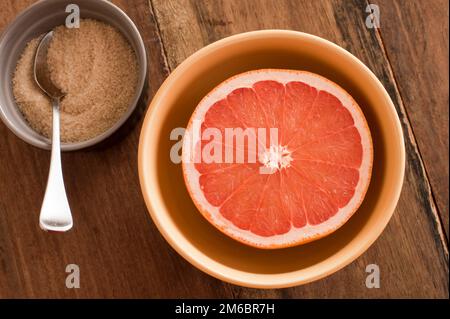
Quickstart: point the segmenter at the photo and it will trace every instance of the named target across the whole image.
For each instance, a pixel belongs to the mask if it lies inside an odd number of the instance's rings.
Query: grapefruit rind
[[[363,152],[362,161],[359,171],[359,179],[353,196],[346,206],[340,208],[335,215],[318,225],[307,225],[300,228],[292,227],[287,233],[265,237],[237,227],[230,221],[223,217],[219,210],[220,208],[210,204],[202,192],[199,181],[200,174],[194,166],[193,153],[182,151],[182,166],[184,179],[189,193],[196,207],[207,220],[222,232],[240,242],[254,247],[268,249],[289,247],[307,243],[326,236],[341,227],[359,208],[366,194],[370,181],[373,162],[373,150],[371,134],[368,125],[361,109],[352,97],[343,89],[333,82],[319,75],[305,71],[274,69],[262,69],[247,72],[233,76],[217,86],[201,100],[191,117],[184,136],[192,136],[193,120],[198,120],[202,123],[209,108],[216,102],[224,98],[235,89],[244,87],[251,88],[256,82],[269,80],[279,82],[283,84],[294,81],[304,82],[320,91],[324,90],[334,95],[351,114],[354,124],[360,135]],[[188,147],[187,139],[183,140],[183,151]]]

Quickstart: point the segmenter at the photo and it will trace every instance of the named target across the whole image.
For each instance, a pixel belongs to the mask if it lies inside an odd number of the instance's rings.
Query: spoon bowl
[[[64,93],[53,83],[47,61],[47,56],[48,48],[53,37],[53,31],[50,31],[42,37],[37,48],[34,63],[34,77],[35,81],[42,91],[52,99],[63,99]]]

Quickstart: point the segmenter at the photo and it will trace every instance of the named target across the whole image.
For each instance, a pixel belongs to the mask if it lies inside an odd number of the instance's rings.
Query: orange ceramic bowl
[[[219,279],[239,285],[258,288],[276,288],[300,285],[322,278],[339,270],[360,256],[379,236],[392,216],[399,197],[403,181],[405,162],[405,154],[402,130],[394,105],[383,86],[371,71],[358,59],[337,45],[318,37],[299,32],[276,30],[266,30],[240,34],[223,39],[200,50],[181,63],[165,81],[153,99],[144,121],[139,144],[139,175],[143,195],[151,217],[164,237],[175,250],[196,267]],[[181,164],[171,162],[170,149],[177,141],[171,140],[170,135],[174,128],[186,126],[191,115],[198,103],[212,88],[233,75],[259,68],[280,68],[306,70],[320,74],[339,84],[353,96],[363,110],[373,136],[374,158],[372,178],[367,194],[360,208],[346,224],[327,237],[301,246],[272,250],[263,250],[244,245],[226,236],[205,220],[195,207],[184,184]]]

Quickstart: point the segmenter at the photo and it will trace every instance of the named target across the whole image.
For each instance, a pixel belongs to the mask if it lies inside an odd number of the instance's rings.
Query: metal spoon
[[[51,160],[49,174],[45,193],[40,213],[40,227],[44,230],[59,231],[64,232],[72,228],[73,224],[72,216],[66,194],[63,178],[61,162],[60,137],[60,102],[65,94],[52,82],[47,62],[47,51],[54,32],[50,31],[41,40],[37,48],[34,63],[34,77],[37,84],[52,100],[53,125],[52,130],[52,137]]]

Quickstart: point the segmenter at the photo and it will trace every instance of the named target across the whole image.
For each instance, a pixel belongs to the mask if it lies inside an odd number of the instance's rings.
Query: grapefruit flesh
[[[319,75],[304,71],[263,69],[248,72],[232,77],[216,87],[199,103],[188,124],[183,143],[182,161],[183,173],[188,190],[196,206],[205,218],[225,234],[243,243],[260,248],[280,248],[306,243],[330,234],[344,224],[359,207],[366,193],[370,181],[373,157],[373,150],[370,132],[362,111],[350,95],[336,84]],[[236,139],[226,139],[226,129],[252,129],[242,144]],[[227,152],[244,154],[243,160],[226,161],[223,155]],[[204,134],[208,129],[213,128],[222,140]],[[271,140],[269,131],[275,127],[277,135],[275,141]],[[266,129],[262,135],[257,133],[258,128]],[[212,160],[205,158],[205,154],[214,155]],[[253,146],[249,142],[252,138],[256,142]],[[196,142],[194,136],[200,136]]]

